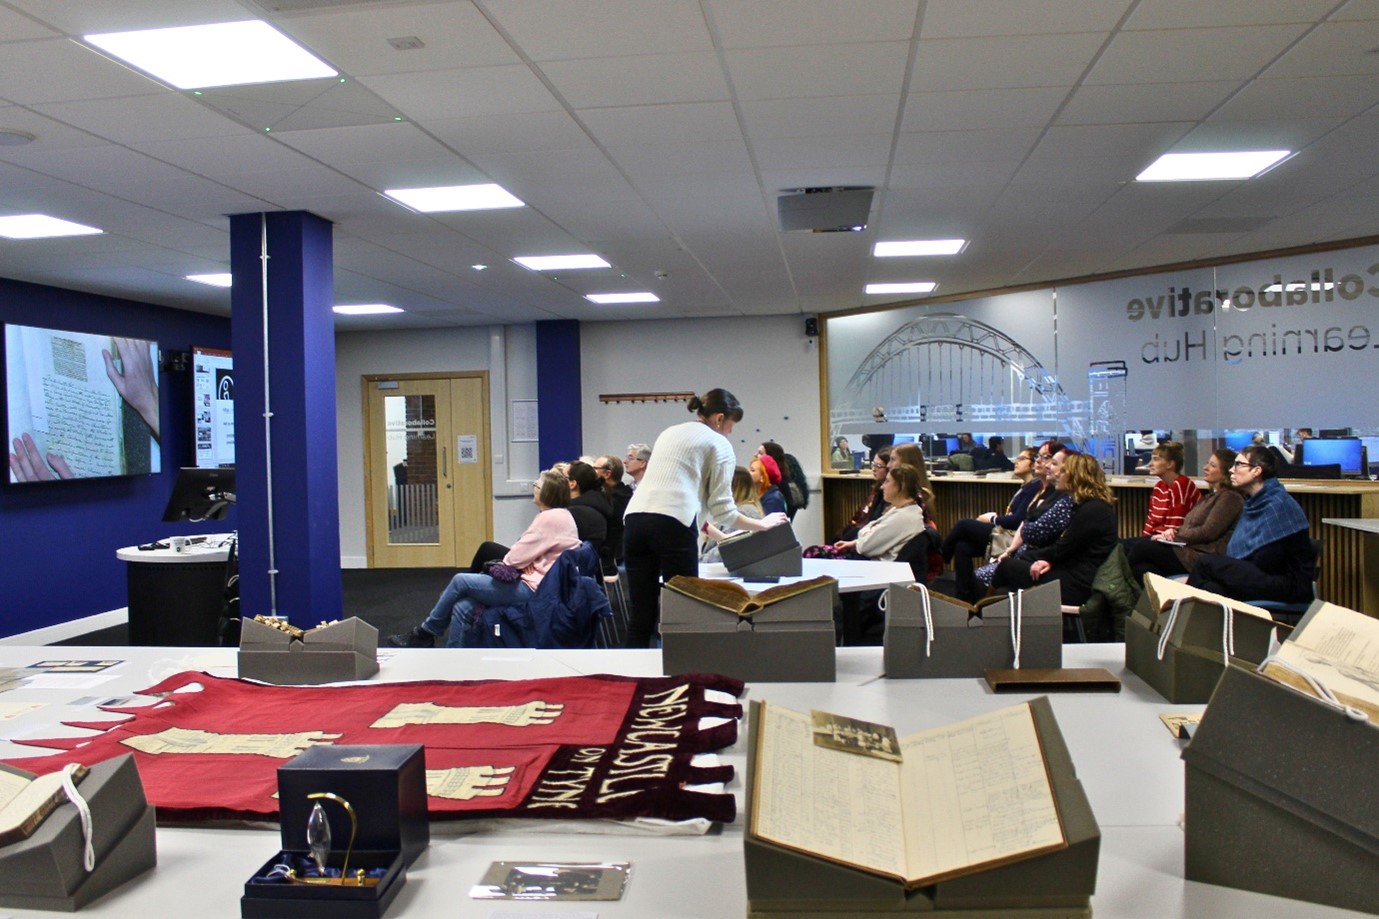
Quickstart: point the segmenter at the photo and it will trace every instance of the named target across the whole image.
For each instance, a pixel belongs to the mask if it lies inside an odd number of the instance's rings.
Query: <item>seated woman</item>
[[[888,468],[894,468],[900,465],[910,465],[918,471],[920,484],[919,499],[924,508],[928,520],[932,521],[936,515],[934,493],[929,482],[926,459],[922,450],[915,442],[894,445],[888,463]]]
[[[765,516],[763,509],[758,500],[755,484],[749,471],[739,465],[734,471],[732,482],[733,498],[741,515],[753,519],[760,519]],[[734,529],[726,531],[718,528],[711,522],[705,522],[701,527],[701,531],[704,535],[699,556],[701,562],[720,562],[721,558],[717,545],[718,541],[741,531]]]
[[[1121,540],[1128,557],[1138,545],[1171,529],[1176,530],[1181,524],[1186,515],[1201,499],[1201,491],[1190,477],[1183,474],[1184,450],[1182,443],[1166,440],[1158,443],[1153,449],[1148,465],[1149,473],[1157,478],[1149,499],[1146,519],[1140,536]]]
[[[765,454],[759,454],[752,459],[749,469],[750,474],[756,483],[758,502],[766,514],[779,513],[787,513],[785,500],[778,486],[781,480],[781,471],[773,458]]]
[[[969,593],[960,593],[958,598],[973,604],[988,592],[998,562],[1023,552],[1027,545],[1031,548],[1039,548],[1049,545],[1059,537],[1071,516],[1072,506],[1071,499],[1056,490],[1054,457],[1071,455],[1071,450],[1054,439],[1041,445],[1035,456],[1034,478],[1042,484],[1027,506],[1023,520],[1017,529],[1009,546],[1000,554],[974,571]]]
[[[450,627],[448,647],[460,647],[476,606],[520,606],[527,603],[560,554],[580,544],[574,519],[566,508],[571,498],[565,474],[547,470],[533,486],[533,500],[539,510],[534,520],[502,560],[503,564],[518,570],[521,577],[512,581],[500,580],[486,573],[463,572],[455,575],[423,623],[409,632],[390,636],[388,643],[395,647],[410,648],[433,647],[438,637]]]
[[[952,562],[958,596],[971,602],[976,599],[977,593],[973,573],[973,558],[984,560],[994,529],[998,526],[1010,531],[1018,529],[1032,500],[1044,488],[1044,481],[1035,475],[1035,460],[1038,450],[1032,446],[1020,451],[1014,461],[1014,475],[1022,484],[1001,515],[993,511],[974,518],[962,518],[949,530],[943,542],[942,551],[945,562]]]
[[[1056,489],[1072,501],[1071,515],[1061,535],[1049,545],[1036,548],[1026,547],[1019,555],[1006,558],[997,566],[992,581],[992,590],[1028,588],[1051,579],[1059,582],[1063,605],[1080,605],[1090,598],[1092,583],[1097,571],[1118,545],[1116,516],[1111,504],[1114,500],[1099,464],[1090,455],[1061,453],[1053,459]]]
[[[894,561],[905,544],[924,531],[926,525],[921,500],[920,476],[918,470],[911,466],[903,465],[889,469],[881,490],[889,507],[881,517],[861,527],[855,540],[839,540],[832,547],[839,556],[890,561]]]
[[[836,469],[850,469],[854,468],[853,454],[847,438],[839,436],[835,441],[830,454],[830,467]]]
[[[1128,559],[1136,580],[1142,582],[1145,574],[1151,572],[1167,577],[1189,574],[1199,556],[1223,552],[1244,506],[1244,498],[1230,483],[1231,466],[1236,455],[1234,450],[1223,448],[1213,452],[1206,462],[1202,474],[1208,486],[1208,494],[1188,511],[1181,526],[1168,528],[1147,539],[1135,540],[1129,552]]]
[[[1304,511],[1277,480],[1275,459],[1265,447],[1249,446],[1239,453],[1231,467],[1231,484],[1244,495],[1243,509],[1224,554],[1198,557],[1187,580],[1190,585],[1240,600],[1264,600],[1297,604],[1312,600],[1315,574],[1315,556]]]
[[[883,494],[883,485],[886,479],[891,451],[891,447],[882,447],[876,454],[871,463],[871,469],[875,485],[866,502],[853,514],[848,523],[834,538],[834,542],[855,540],[860,529],[863,525],[879,518],[888,507]]]

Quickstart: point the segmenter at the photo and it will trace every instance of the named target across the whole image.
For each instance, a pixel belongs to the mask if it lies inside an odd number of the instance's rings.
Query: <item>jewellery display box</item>
[[[749,821],[744,837],[748,919],[839,919],[862,916],[915,915],[969,919],[1059,919],[1090,916],[1099,860],[1100,830],[1046,697],[1038,697],[1030,703],[1066,841],[1065,848],[907,891],[902,882],[774,844],[758,837]],[[755,788],[759,703],[754,703],[749,733],[747,790]],[[754,814],[750,800],[746,801],[744,814]]]
[[[240,677],[281,685],[305,685],[365,679],[380,671],[377,660],[378,630],[357,618],[353,617],[307,631],[291,628],[286,630],[251,619],[243,619],[237,671]]]
[[[1379,759],[1379,727],[1251,670],[1231,667],[1222,675],[1198,729],[1181,755],[1185,763],[1185,875],[1187,879],[1379,914],[1379,798],[1369,788],[1368,766]]]
[[[1140,677],[1169,702],[1177,704],[1207,703],[1224,671],[1223,631],[1228,625],[1222,603],[1231,611],[1229,624],[1233,641],[1230,662],[1247,667],[1259,664],[1269,653],[1276,625],[1266,611],[1148,573],[1145,578],[1146,589],[1126,623],[1126,668]]]
[[[87,872],[84,863],[85,836],[78,809],[68,801],[57,806],[29,837],[0,847],[0,908],[74,911],[156,866],[155,809],[148,804],[133,756],[128,754],[93,765],[76,787],[91,813],[91,842],[95,858],[94,870]]]
[[[282,851],[273,857],[246,883],[240,911],[244,919],[267,919],[271,917],[364,917],[374,919],[383,915],[406,881],[406,869],[429,844],[423,747],[419,744],[318,746],[310,748],[278,769]],[[309,851],[307,823],[318,800],[329,823],[331,844],[330,867],[341,867],[353,833],[353,843],[348,870],[363,869],[378,881],[371,886],[311,884],[265,881],[281,862],[304,859]],[[331,801],[308,797],[328,791]],[[350,810],[338,801],[350,803]]]
[[[1022,668],[1060,668],[1062,664],[1062,633],[1061,588],[1055,580],[1011,595],[1001,594],[971,605],[935,592],[927,592],[933,640],[929,643],[930,625],[925,620],[923,585],[893,584],[888,592],[883,657],[887,678],[949,678],[984,677],[986,671],[1015,667],[1017,639],[1019,648],[1018,665]]]
[[[715,672],[746,681],[831,682],[836,678],[835,632],[832,613],[836,581],[828,576],[774,587],[755,594],[732,582],[676,576],[661,591],[661,623],[663,671],[667,675],[690,672]]]
[[[736,534],[719,542],[718,547],[723,564],[732,576],[744,578],[771,577],[796,577],[802,575],[802,549],[790,524],[786,523],[765,530]]]

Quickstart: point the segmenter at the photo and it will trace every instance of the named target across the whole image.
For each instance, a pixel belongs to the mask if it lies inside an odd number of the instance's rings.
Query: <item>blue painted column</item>
[[[342,608],[340,562],[336,419],[332,228],[329,222],[306,211],[231,216],[232,330],[236,392],[236,469],[239,531],[241,612],[250,617],[273,610],[304,628],[339,616]],[[265,230],[267,249],[267,321],[263,311],[262,248]],[[271,401],[269,426],[265,428],[265,395]],[[275,596],[269,576],[276,566]]]
[[[574,320],[552,320],[536,322],[536,351],[539,441],[538,456],[542,469],[548,469],[556,462],[573,460],[582,454],[582,432],[580,336],[579,323]]]

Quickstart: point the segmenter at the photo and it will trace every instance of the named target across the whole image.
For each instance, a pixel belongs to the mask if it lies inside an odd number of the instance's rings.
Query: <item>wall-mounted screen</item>
[[[193,421],[195,466],[204,468],[232,465],[235,461],[234,418],[234,384],[231,352],[227,350],[193,346],[191,350],[193,389]]]
[[[5,327],[6,425],[10,482],[22,482],[148,474],[161,471],[158,360],[157,342],[147,340],[9,324]]]

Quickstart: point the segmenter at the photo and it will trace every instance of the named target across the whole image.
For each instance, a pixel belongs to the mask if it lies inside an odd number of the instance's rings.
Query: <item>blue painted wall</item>
[[[160,393],[162,473],[146,476],[19,485],[8,484],[8,472],[0,478],[0,638],[127,605],[125,565],[114,557],[117,549],[177,533],[219,532],[236,527],[233,508],[227,520],[202,524],[163,524],[160,520],[179,467],[193,463],[191,371],[161,373]],[[230,348],[229,319],[8,280],[0,279],[0,322],[154,339],[162,350],[186,351],[193,345]]]

